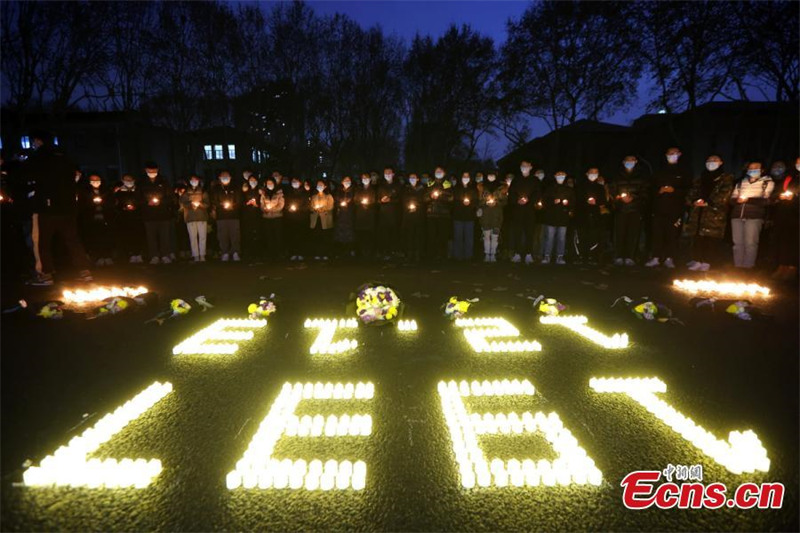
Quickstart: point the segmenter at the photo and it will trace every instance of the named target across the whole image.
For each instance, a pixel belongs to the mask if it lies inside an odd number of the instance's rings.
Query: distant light
[[[667,114],[667,113],[666,109],[662,109],[664,108],[658,110],[658,114]]]

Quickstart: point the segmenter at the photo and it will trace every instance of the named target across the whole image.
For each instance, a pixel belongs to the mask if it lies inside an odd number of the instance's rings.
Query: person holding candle
[[[661,265],[671,269],[675,267],[673,259],[676,253],[684,209],[687,195],[693,181],[691,172],[680,160],[682,153],[677,147],[670,147],[665,154],[667,163],[653,175],[653,193],[652,242],[652,257],[644,266],[649,267],[655,267]]]
[[[403,210],[401,226],[401,231],[406,259],[415,263],[420,261],[424,247],[425,233],[425,212],[424,205],[425,187],[421,184],[417,173],[411,173],[408,177],[408,182],[402,193],[402,202]]]
[[[425,193],[424,198],[426,209],[427,250],[429,259],[434,260],[440,260],[447,257],[447,248],[451,230],[451,214],[453,199],[453,194],[450,182],[445,179],[445,169],[441,166],[437,166],[434,173],[434,179]]]
[[[561,265],[567,264],[564,257],[566,242],[566,231],[573,213],[575,198],[574,189],[566,184],[566,172],[558,170],[555,174],[555,183],[546,189],[542,197],[543,209],[543,217],[545,224],[545,237],[543,251],[542,264],[549,264],[551,260],[551,255],[554,249],[556,254],[556,264]]]
[[[122,184],[114,189],[113,196],[114,200],[115,222],[117,241],[123,256],[128,257],[130,263],[142,263],[143,236],[144,232],[143,222],[141,216],[141,205],[143,201],[140,191],[137,187],[134,176],[127,174],[122,177]]]
[[[480,195],[480,208],[476,214],[479,218],[482,233],[484,250],[484,262],[495,262],[501,229],[503,225],[503,214],[508,195],[508,188],[505,182],[497,181],[497,170],[492,170],[487,173],[486,180],[483,184]]]
[[[760,162],[755,161],[748,164],[746,176],[736,183],[730,198],[731,210],[731,229],[733,244],[734,267],[751,269],[755,264],[757,257],[760,234],[762,229],[768,203],[774,187],[774,183],[771,177],[762,173],[762,166]]]
[[[78,196],[78,228],[86,251],[95,262],[96,266],[112,265],[112,235],[113,203],[108,193],[102,189],[102,181],[100,176],[92,172],[89,176],[89,186],[79,187]]]
[[[230,172],[224,170],[219,173],[217,182],[212,189],[210,196],[213,213],[216,223],[218,241],[222,261],[225,262],[231,259],[236,262],[240,261],[241,241],[240,209],[242,202],[242,194],[241,189],[233,185]]]
[[[511,261],[515,263],[521,262],[523,257],[526,264],[532,264],[534,251],[536,222],[536,207],[541,198],[541,189],[539,180],[532,173],[532,165],[530,161],[524,159],[520,164],[521,176],[513,179],[509,191],[509,199],[511,222],[511,239],[513,254]]]
[[[259,184],[258,177],[250,171],[246,171],[243,175],[245,179],[242,188],[241,228],[242,238],[242,247],[243,255],[251,260],[260,258],[262,254],[261,246],[262,214],[260,204],[261,194],[259,188]]]
[[[193,175],[189,179],[189,183],[187,188],[180,198],[180,203],[189,238],[192,260],[196,262],[204,262],[206,258],[206,247],[207,239],[210,201],[208,193],[204,190],[199,176]]]
[[[795,171],[788,173],[784,173],[782,181],[776,182],[775,189],[776,194],[773,200],[773,235],[777,268],[772,274],[772,278],[781,281],[796,280],[798,263],[798,243],[800,236],[798,229],[800,218],[800,185],[799,181],[800,169],[800,158],[796,158],[795,163]]]
[[[326,261],[330,253],[334,221],[334,200],[333,196],[328,188],[326,181],[322,179],[317,179],[315,186],[315,192],[310,199],[311,206],[310,217],[310,228],[313,238],[315,253],[315,259]]]
[[[683,235],[692,239],[691,252],[692,259],[687,265],[690,271],[708,271],[715,255],[716,248],[725,235],[729,208],[728,202],[733,186],[734,176],[723,169],[723,160],[717,155],[712,155],[707,158],[704,168],[689,194],[689,198],[691,205],[689,215],[684,226]]]
[[[585,181],[579,183],[576,190],[577,204],[575,208],[577,215],[579,242],[581,259],[591,265],[602,264],[607,239],[605,237],[609,212],[608,205],[608,192],[606,186],[601,179],[599,168],[593,167],[587,170]]]
[[[395,178],[394,167],[386,166],[383,172],[383,179],[379,181],[376,192],[378,200],[378,232],[379,238],[377,242],[379,250],[385,260],[389,259],[396,253],[400,236],[399,232],[402,209],[401,204],[402,186]]]
[[[612,202],[614,220],[613,225],[613,234],[615,256],[614,265],[619,266],[634,266],[645,208],[648,203],[648,188],[645,174],[636,157],[632,155],[628,155],[623,159],[621,167],[616,177],[609,185],[609,191]]]
[[[171,233],[172,229],[173,197],[171,189],[164,177],[160,175],[158,165],[151,161],[145,164],[146,179],[141,187],[143,199],[142,213],[151,265],[162,263],[167,264],[171,263],[173,254]]]
[[[348,175],[342,178],[340,187],[334,193],[335,212],[334,229],[334,241],[340,249],[342,255],[350,257],[355,254],[354,244],[355,242],[355,212],[356,208],[355,197],[355,189],[352,178]]]
[[[189,237],[184,218],[184,211],[180,199],[188,188],[188,183],[184,180],[179,180],[174,184],[173,193],[177,201],[177,208],[175,211],[173,221],[173,230],[176,236],[175,245],[179,259],[190,259],[191,255]]]
[[[273,175],[266,179],[263,189],[259,191],[262,228],[263,247],[267,258],[271,260],[277,260],[283,255],[284,213],[286,204],[284,191]],[[293,213],[293,223],[298,216],[295,209]],[[297,229],[302,233],[302,227]],[[297,205],[299,200],[292,204]]]
[[[475,240],[475,222],[479,199],[477,189],[473,183],[469,172],[463,172],[459,182],[453,192],[454,197],[452,214],[453,224],[453,239],[452,256],[457,261],[467,261],[472,260]]]
[[[302,261],[308,248],[309,218],[309,197],[302,185],[302,181],[297,177],[292,177],[290,181],[290,187],[284,194],[284,226],[286,241],[286,247],[292,261]]]
[[[354,194],[355,206],[355,228],[356,244],[360,258],[371,258],[374,252],[377,209],[377,198],[376,187],[373,185],[371,175],[364,172],[361,176],[361,185]]]

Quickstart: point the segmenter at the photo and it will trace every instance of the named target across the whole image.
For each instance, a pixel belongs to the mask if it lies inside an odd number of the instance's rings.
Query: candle
[[[133,210],[134,208],[133,204],[131,203],[126,203],[125,205],[125,209],[128,210]]]
[[[231,203],[227,201],[223,204],[224,209],[229,210],[231,207]]]
[[[490,196],[487,200],[487,205],[493,205],[495,204],[495,200],[494,197]]]
[[[623,192],[620,194],[620,198],[626,198],[628,196],[626,192]]]
[[[465,197],[463,200],[463,204],[466,206],[467,206],[471,203],[470,202],[469,198]]]
[[[96,204],[98,204],[102,203],[102,197],[98,196],[96,196],[93,198],[93,202]]]
[[[340,204],[341,207],[345,207],[347,206],[347,202],[345,201],[341,201]]]
[[[432,194],[432,197],[435,199],[439,197],[439,192],[438,190],[434,190]]]
[[[290,211],[294,212],[298,209],[297,208],[295,204],[291,204],[290,209]]]
[[[789,190],[787,190],[780,194],[781,199],[783,199],[787,200],[792,199],[793,195],[793,192]]]
[[[594,197],[589,197],[588,200],[589,203],[593,203],[595,201]]]
[[[193,208],[197,209],[200,205],[200,203],[196,201],[193,201],[192,204]]]
[[[541,201],[538,201],[536,205],[537,205],[537,207],[541,208],[543,205]]]
[[[521,196],[520,199],[520,203],[525,204],[526,204],[528,200],[526,196]]]
[[[252,206],[256,206],[256,200],[254,199],[250,199],[247,201],[247,205]]]
[[[567,204],[568,206],[568,201],[567,199],[563,199],[562,201],[562,205],[566,206]]]
[[[151,196],[150,204],[156,206],[154,205],[159,205],[160,201],[158,197],[153,196],[152,198]]]
[[[361,204],[366,206],[369,203],[367,198],[363,198],[361,201]]]
[[[412,201],[409,205],[409,211],[413,211],[412,212],[416,210],[416,204],[413,202]]]

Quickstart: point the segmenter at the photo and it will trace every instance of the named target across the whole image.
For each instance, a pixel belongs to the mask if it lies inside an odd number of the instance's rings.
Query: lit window
[[[208,160],[213,159],[212,146],[210,145],[204,145],[204,154],[206,159]]]
[[[258,151],[254,149],[251,150],[252,161],[255,163],[259,162],[258,161]]]
[[[21,137],[21,145],[23,149],[29,149],[31,146],[30,139],[28,136],[25,136]]]
[[[214,159],[224,159],[223,149],[223,145],[214,145]]]
[[[235,145],[229,143],[228,148],[228,158],[232,160],[236,159],[236,154]]]
[[[58,146],[59,144],[59,140],[57,136],[54,136],[54,138],[53,142],[55,146]]]

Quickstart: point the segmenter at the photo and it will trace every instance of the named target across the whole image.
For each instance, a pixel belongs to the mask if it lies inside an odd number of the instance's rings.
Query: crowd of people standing
[[[226,262],[288,259],[292,261],[355,258],[367,260],[470,261],[483,250],[482,261],[561,265],[575,263],[675,268],[682,236],[689,243],[687,268],[704,271],[726,263],[723,242],[731,236],[733,266],[746,269],[756,266],[762,232],[770,231],[769,255],[778,279],[796,279],[798,256],[798,180],[800,157],[791,169],[778,160],[767,169],[760,161],[751,161],[742,175],[736,175],[718,155],[710,155],[698,177],[683,162],[679,148],[668,148],[663,164],[650,174],[633,154],[624,158],[617,173],[609,176],[592,167],[578,177],[558,169],[550,176],[523,159],[519,175],[488,172],[451,174],[441,165],[431,173],[398,175],[393,167],[336,180],[287,177],[276,171],[263,179],[247,169],[239,177],[224,169],[210,180],[194,175],[170,184],[154,161],[145,164],[143,177],[127,174],[117,183],[109,183],[97,172],[83,176],[74,163],[55,146],[46,132],[33,135],[35,151],[18,166],[4,164],[2,206],[13,206],[35,270],[33,284],[53,284],[53,238],[60,235],[82,280],[91,280],[90,264],[100,267],[119,261],[157,265],[185,260],[201,263],[213,258]]]

